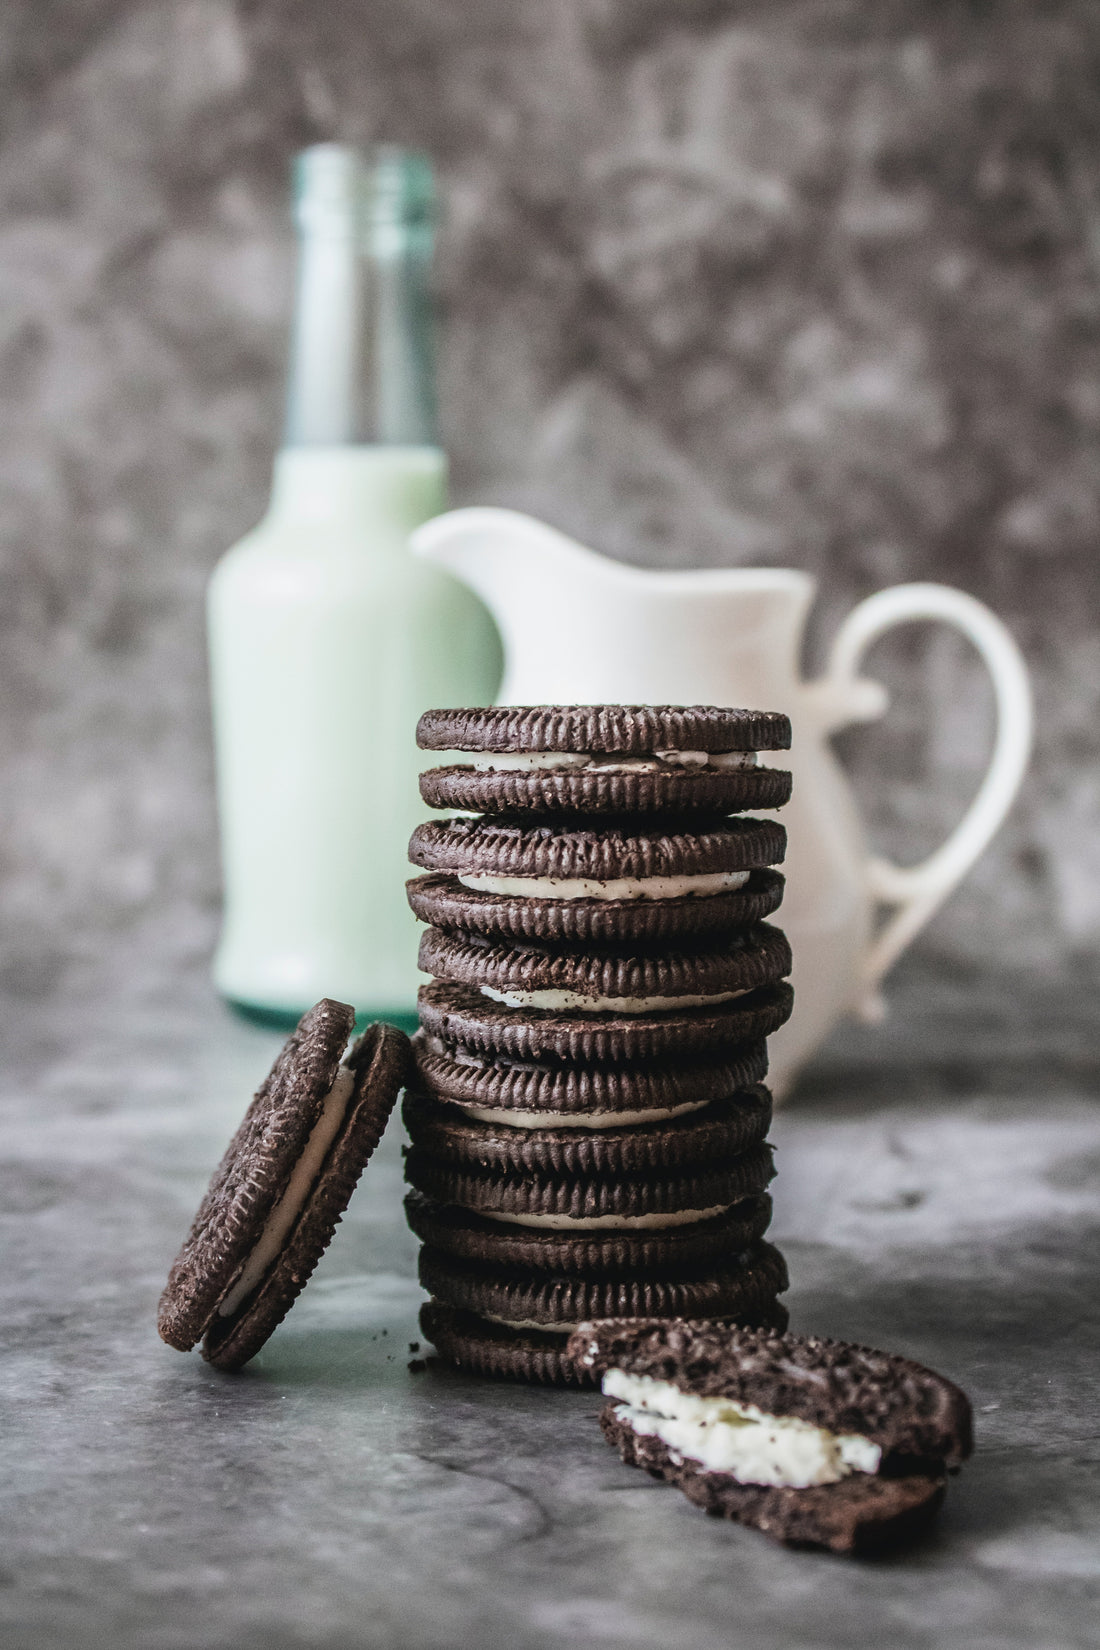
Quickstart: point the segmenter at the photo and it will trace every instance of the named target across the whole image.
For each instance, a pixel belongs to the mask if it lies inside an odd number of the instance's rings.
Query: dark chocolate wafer
[[[771,1200],[766,1192],[743,1197],[718,1217],[686,1225],[626,1231],[558,1231],[532,1228],[491,1219],[438,1202],[413,1189],[405,1197],[406,1214],[412,1231],[432,1248],[466,1262],[522,1272],[607,1275],[684,1275],[718,1267],[765,1234],[771,1217]]]
[[[773,869],[749,871],[743,888],[704,896],[666,899],[556,899],[494,894],[468,888],[453,875],[432,872],[410,880],[406,886],[410,906],[418,919],[442,929],[458,930],[516,942],[542,940],[580,948],[704,944],[746,925],[757,923],[777,911],[783,897],[784,877]]]
[[[564,951],[536,946],[498,943],[479,936],[428,929],[420,938],[419,967],[438,978],[533,1000],[516,1002],[516,1007],[591,1007],[605,1011],[635,1013],[634,1003],[651,1003],[654,1011],[677,1009],[679,998],[716,1000],[777,982],[791,971],[791,951],[783,932],[763,922],[730,935],[720,947],[678,952],[667,950],[626,954]],[[576,1004],[539,1002],[543,994],[581,999]],[[686,1007],[707,1006],[691,1000]]]
[[[515,1328],[574,1329],[580,1322],[602,1317],[734,1317],[765,1311],[788,1286],[787,1266],[778,1250],[764,1240],[729,1258],[724,1266],[695,1277],[621,1276],[602,1278],[579,1275],[570,1277],[528,1276],[468,1265],[426,1247],[420,1251],[419,1282],[437,1302]]]
[[[406,1150],[406,1178],[410,1184],[438,1201],[506,1220],[549,1226],[557,1222],[568,1223],[568,1229],[630,1228],[678,1224],[713,1216],[745,1196],[764,1190],[774,1175],[771,1146],[760,1143],[725,1162],[651,1176],[569,1176],[476,1170],[445,1158],[433,1157],[415,1146]]]
[[[470,1118],[459,1108],[411,1091],[407,1092],[402,1114],[414,1146],[425,1154],[474,1170],[558,1176],[669,1174],[684,1168],[727,1161],[765,1140],[772,1114],[771,1096],[762,1085],[750,1091],[717,1100],[679,1116],[616,1128],[521,1127]]]
[[[640,815],[660,812],[726,814],[781,807],[791,798],[792,776],[788,770],[764,766],[683,768],[660,760],[624,759],[618,766],[608,762],[576,770],[540,768],[515,771],[452,765],[429,770],[420,776],[419,791],[426,805],[442,809],[463,809],[485,814],[509,814]]]
[[[786,830],[775,820],[708,817],[694,822],[687,829],[682,816],[658,816],[641,823],[636,819],[613,820],[594,825],[572,820],[547,823],[513,819],[459,818],[427,822],[417,827],[410,840],[409,860],[424,870],[477,878],[534,880],[540,883],[589,881],[601,884],[642,883],[641,898],[652,879],[719,878],[781,864],[786,848]],[[708,897],[697,886],[693,895],[686,886],[676,897]],[[669,889],[650,888],[655,897],[672,897]],[[543,889],[547,898],[562,897],[549,884]],[[513,892],[534,895],[536,891],[526,886]]]
[[[788,749],[791,736],[789,719],[782,713],[710,706],[569,705],[565,706],[507,706],[430,710],[421,715],[416,732],[418,747],[429,750],[485,752],[616,752],[640,754],[661,750],[712,752]]]
[[[511,1061],[499,1055],[496,1059],[457,1044],[450,1044],[420,1032],[412,1039],[419,1087],[438,1098],[461,1106],[501,1112],[546,1113],[556,1118],[593,1113],[604,1122],[603,1113],[616,1112],[642,1120],[647,1112],[668,1110],[720,1099],[756,1086],[767,1074],[766,1046],[762,1040],[699,1061],[684,1057],[662,1063],[599,1065],[569,1065]]]
[[[508,1007],[488,999],[475,987],[437,980],[419,990],[420,1025],[429,1035],[479,1051],[523,1060],[602,1064],[673,1059],[682,1055],[697,1061],[708,1055],[729,1054],[772,1033],[789,1018],[793,1000],[791,986],[785,981],[762,987],[728,1003],[712,1007],[648,1014],[557,1013]]]

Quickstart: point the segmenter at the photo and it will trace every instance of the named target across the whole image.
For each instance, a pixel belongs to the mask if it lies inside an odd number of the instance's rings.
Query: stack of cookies
[[[568,1334],[583,1320],[612,1317],[704,1318],[783,1327],[783,1258],[764,1238],[771,1212],[766,1036],[787,1020],[792,1002],[787,939],[764,919],[781,903],[785,831],[775,820],[743,817],[743,810],[779,808],[790,794],[790,773],[757,763],[757,753],[788,748],[790,725],[783,715],[709,707],[572,706],[428,711],[417,728],[420,747],[453,754],[420,778],[425,802],[467,813],[417,828],[409,858],[426,872],[409,883],[411,908],[426,923],[419,962],[435,978],[421,990],[415,1078],[406,1098],[408,1217],[422,1244],[419,1277],[432,1298],[421,1312],[423,1332],[450,1361],[482,1373],[580,1384],[591,1377],[567,1353]]]

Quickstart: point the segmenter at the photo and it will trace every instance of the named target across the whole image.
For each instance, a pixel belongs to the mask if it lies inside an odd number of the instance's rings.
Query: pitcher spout
[[[802,626],[813,590],[812,580],[802,573],[777,569],[650,570],[615,561],[585,547],[546,524],[511,510],[473,507],[447,513],[415,530],[411,548],[469,585],[489,608],[504,641],[505,671],[500,703],[782,703],[788,698],[797,677]]]
[[[516,511],[492,507],[470,507],[448,512],[424,524],[410,535],[410,545],[415,553],[450,571],[477,592],[501,624],[504,617],[503,606],[513,592],[522,593],[532,588],[533,573],[542,581],[568,582],[575,588],[578,579],[594,571],[593,565],[604,560],[552,527]]]
[[[625,568],[580,545],[552,527],[520,513],[500,508],[470,507],[447,513],[418,528],[410,538],[411,548],[466,583],[489,608],[504,644],[505,672],[499,703],[584,702],[592,697],[599,681],[581,663],[592,651],[590,631],[597,618],[615,607],[605,586],[638,576],[636,570]]]

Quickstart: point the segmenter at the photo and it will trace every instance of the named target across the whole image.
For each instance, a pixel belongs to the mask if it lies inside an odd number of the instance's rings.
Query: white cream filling
[[[426,1040],[426,1046],[432,1053],[445,1057],[453,1064],[477,1067],[481,1067],[484,1063],[483,1058],[466,1052],[459,1046],[450,1047],[440,1038],[428,1036]]]
[[[722,770],[751,768],[759,765],[756,751],[703,752],[666,750],[660,750],[655,753],[662,763],[667,765]]]
[[[524,1112],[501,1109],[464,1106],[464,1114],[475,1120],[492,1125],[523,1129],[554,1128],[572,1128],[598,1131],[630,1126],[641,1123],[663,1122],[703,1108],[709,1104],[708,1099],[665,1108],[625,1111],[552,1112]]]
[[[570,1335],[578,1324],[551,1324],[541,1323],[534,1320],[512,1320],[484,1312],[477,1314],[493,1323],[518,1331],[529,1331],[566,1336]]]
[[[610,1214],[591,1217],[577,1217],[556,1213],[518,1214],[484,1210],[477,1211],[486,1218],[505,1223],[540,1229],[564,1231],[631,1230],[665,1229],[708,1220],[725,1213],[727,1205],[702,1209],[691,1209],[634,1215]]]
[[[507,1007],[560,1011],[575,1010],[586,1013],[607,1013],[639,1015],[655,1012],[711,1006],[731,1001],[748,993],[749,988],[706,995],[657,996],[649,997],[615,997],[585,994],[564,989],[546,989],[499,991],[483,985],[478,988],[483,995]]]
[[[721,1397],[699,1397],[682,1391],[673,1384],[611,1368],[602,1382],[604,1394],[622,1400],[615,1413],[639,1435],[659,1437],[679,1461],[686,1457],[709,1471],[728,1473],[743,1483],[799,1488],[836,1483],[853,1472],[876,1474],[881,1460],[881,1448],[860,1435],[836,1434],[797,1418],[770,1415],[752,1405]]]
[[[425,1037],[426,1047],[433,1053],[443,1056],[452,1064],[483,1068],[485,1063],[485,1057],[465,1052],[459,1045],[449,1046],[441,1039],[434,1037]],[[509,1059],[505,1064],[509,1070],[524,1072],[540,1072],[545,1069],[534,1063]]]
[[[740,889],[750,879],[750,871],[735,871],[636,878],[609,879],[500,876],[481,874],[457,874],[460,883],[473,891],[504,897],[568,900],[590,899],[651,901],[689,897],[704,897]]]
[[[597,769],[605,773],[659,772],[671,769],[710,770],[748,769],[757,765],[757,754],[752,751],[706,752],[667,749],[639,755],[610,752],[509,752],[459,751],[455,753],[458,763],[482,771],[583,771]]]
[[[354,1074],[350,1068],[341,1066],[284,1192],[268,1216],[260,1236],[235,1284],[218,1306],[219,1317],[231,1317],[259,1285],[281,1251],[287,1235],[299,1214],[344,1118],[354,1091]]]

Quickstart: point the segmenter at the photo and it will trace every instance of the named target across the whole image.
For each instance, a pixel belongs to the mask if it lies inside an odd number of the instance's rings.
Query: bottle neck
[[[284,446],[290,448],[364,445],[431,446],[436,442],[434,347],[430,275],[431,261],[430,176],[422,159],[397,150],[381,150],[372,162],[342,146],[324,144],[299,156],[297,213],[300,245]]]
[[[340,529],[379,543],[378,534],[390,533],[403,549],[409,532],[446,508],[447,460],[438,447],[379,444],[362,445],[306,445],[286,447],[276,456],[269,519],[285,528]]]

